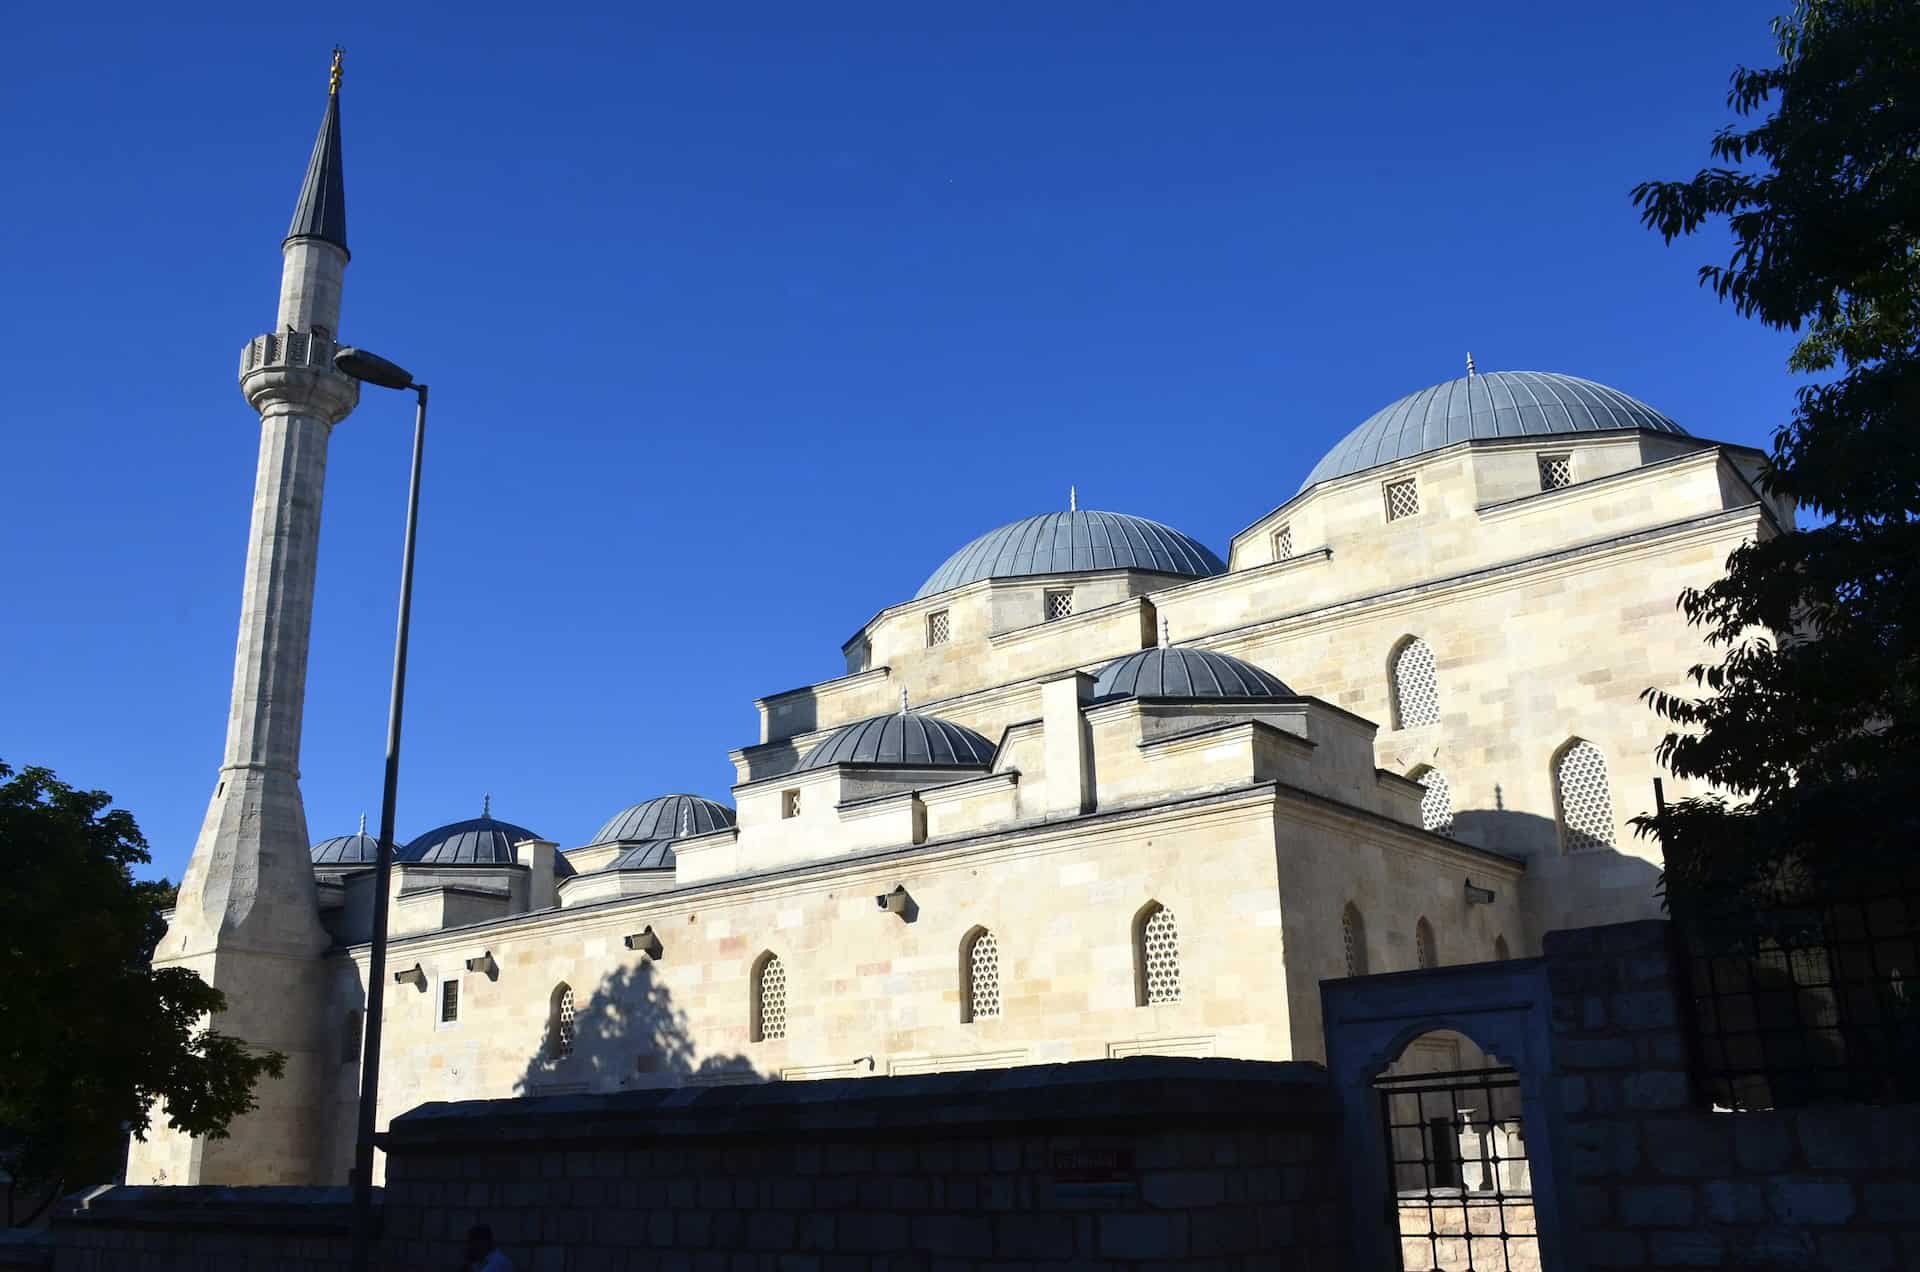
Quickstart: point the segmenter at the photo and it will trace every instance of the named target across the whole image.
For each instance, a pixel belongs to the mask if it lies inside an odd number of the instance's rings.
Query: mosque
[[[1477,371],[1388,401],[1217,550],[1147,516],[1067,507],[994,528],[956,526],[956,547],[911,597],[891,598],[841,644],[844,672],[758,699],[759,733],[734,751],[731,792],[634,791],[584,842],[553,839],[486,807],[401,846],[392,875],[379,1122],[424,1102],[651,1086],[911,1074],[1142,1054],[1314,1059],[1322,1055],[1319,984],[1327,978],[1530,955],[1548,930],[1657,914],[1657,858],[1626,823],[1651,804],[1661,723],[1640,699],[1648,687],[1681,691],[1706,650],[1674,606],[1681,590],[1713,580],[1736,544],[1790,527],[1793,509],[1759,491],[1760,452],[1710,440],[1620,390],[1559,372]],[[240,384],[262,425],[228,739],[213,797],[155,964],[191,967],[228,995],[222,1028],[290,1058],[226,1140],[198,1141],[160,1129],[132,1147],[129,1183],[342,1183],[351,1162],[370,946],[375,841],[364,832],[311,841],[296,776],[327,439],[357,403],[358,385],[332,367],[348,255],[337,71],[288,236],[277,321],[242,351]]]

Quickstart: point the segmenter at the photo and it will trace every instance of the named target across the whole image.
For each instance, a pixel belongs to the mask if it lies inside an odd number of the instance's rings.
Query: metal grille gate
[[[1384,1220],[1405,1272],[1540,1272],[1540,1252],[1522,1122],[1520,1083],[1515,1069],[1504,1067],[1380,1077],[1374,1084],[1380,1099],[1389,1182]]]

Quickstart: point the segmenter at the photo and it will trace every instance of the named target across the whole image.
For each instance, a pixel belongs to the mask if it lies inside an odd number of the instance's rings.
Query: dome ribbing
[[[847,724],[814,747],[802,760],[795,771],[805,771],[842,763],[911,768],[945,767],[986,768],[991,762],[995,746],[976,731],[930,715],[909,710]]]
[[[916,592],[915,599],[940,593],[981,579],[1117,569],[1133,569],[1189,577],[1204,577],[1224,572],[1225,565],[1210,549],[1184,533],[1151,520],[1118,513],[1075,510],[1034,516],[1002,526],[973,540],[951,555]]]
[[[1131,697],[1146,699],[1187,699],[1290,698],[1296,696],[1291,688],[1276,677],[1254,665],[1226,655],[1199,649],[1175,647],[1142,650],[1109,663],[1097,673],[1093,690],[1094,701]]]
[[[670,840],[703,834],[735,825],[735,811],[724,805],[691,794],[672,794],[649,799],[617,813],[602,826],[589,844],[599,844],[617,841]]]

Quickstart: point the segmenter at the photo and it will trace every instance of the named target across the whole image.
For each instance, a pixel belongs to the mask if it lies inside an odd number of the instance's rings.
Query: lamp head
[[[333,361],[337,370],[358,380],[391,389],[403,390],[414,387],[414,380],[410,373],[393,363],[357,347],[348,346],[337,349]]]

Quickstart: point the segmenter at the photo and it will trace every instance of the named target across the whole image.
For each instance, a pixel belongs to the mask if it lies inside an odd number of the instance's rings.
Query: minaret
[[[260,417],[260,441],[226,745],[213,796],[182,882],[171,923],[154,957],[155,965],[189,967],[227,997],[216,1026],[252,1045],[287,1054],[286,1075],[255,1087],[259,1109],[232,1124],[230,1139],[198,1141],[168,1130],[158,1114],[146,1143],[134,1143],[127,1178],[135,1184],[297,1184],[342,1181],[322,1179],[325,1131],[318,1114],[326,987],[319,958],[330,942],[319,920],[299,778],[299,756],[327,447],[330,431],[357,403],[358,385],[332,367],[347,251],[339,109],[340,53],[336,49],[326,108],[282,253],[283,269],[275,329],[250,341],[241,354],[240,388]]]

